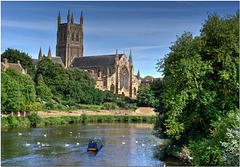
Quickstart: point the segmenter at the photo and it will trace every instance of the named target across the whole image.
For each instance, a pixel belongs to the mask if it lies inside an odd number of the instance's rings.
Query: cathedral
[[[110,90],[118,95],[131,97],[132,98],[136,98],[137,93],[141,80],[139,70],[137,76],[134,75],[134,72],[132,56],[132,51],[131,51],[128,59],[124,52],[123,54],[118,54],[118,50],[116,48],[116,53],[110,55],[88,56],[83,56],[83,12],[79,20],[81,24],[74,23],[73,13],[70,18],[70,11],[68,11],[67,19],[67,23],[61,23],[60,11],[59,10],[58,20],[57,37],[56,54],[56,58],[61,58],[63,65],[67,68],[78,68],[87,71],[91,74],[97,74],[98,77],[94,77],[98,85],[98,80],[104,83],[95,87],[104,90]]]

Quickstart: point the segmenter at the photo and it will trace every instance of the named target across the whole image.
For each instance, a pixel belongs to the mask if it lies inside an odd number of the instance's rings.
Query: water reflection
[[[149,125],[150,124],[135,124],[113,123],[99,123],[97,124],[69,125],[65,125],[56,127],[19,129],[14,129],[2,130],[1,165],[4,166],[152,166],[157,166],[160,162],[160,160],[154,156],[154,149],[157,144],[161,144],[162,140],[155,138]],[[87,151],[88,140],[94,137],[102,137],[104,145],[99,152],[96,153]],[[18,132],[23,133],[19,137]],[[26,145],[27,143],[31,145]]]

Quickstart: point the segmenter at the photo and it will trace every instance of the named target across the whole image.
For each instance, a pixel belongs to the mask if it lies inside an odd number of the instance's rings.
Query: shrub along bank
[[[83,114],[80,116],[68,116],[54,117],[42,118],[35,113],[32,113],[32,114],[26,117],[15,117],[11,115],[7,117],[1,118],[1,126],[2,128],[13,127],[27,127],[31,126],[34,127],[42,125],[48,126],[49,125],[57,125],[71,123],[75,123],[96,122],[141,122],[154,123],[156,120],[156,116],[127,116],[107,115],[89,115]]]

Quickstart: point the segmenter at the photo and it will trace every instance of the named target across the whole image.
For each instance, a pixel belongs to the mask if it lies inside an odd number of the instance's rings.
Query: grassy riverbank
[[[68,116],[54,117],[42,118],[38,116],[17,117],[11,116],[10,115],[7,117],[1,118],[1,126],[2,128],[15,127],[29,127],[33,125],[39,126],[42,125],[48,126],[49,125],[55,125],[73,123],[94,122],[141,122],[154,123],[156,120],[156,116],[135,116],[107,115],[89,115],[83,114],[80,116]]]

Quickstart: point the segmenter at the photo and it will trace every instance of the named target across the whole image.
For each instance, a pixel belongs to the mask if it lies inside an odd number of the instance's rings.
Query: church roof
[[[93,67],[106,66],[115,65],[115,60],[116,54],[112,55],[107,55],[93,56],[79,57],[75,57],[71,63],[70,67],[88,67],[92,66]],[[119,58],[120,59],[123,55],[124,54],[118,54]]]
[[[55,63],[61,64],[63,67],[64,65],[61,58],[62,57],[52,57],[51,60]]]
[[[55,63],[61,64],[63,67],[64,65],[61,58],[59,57],[51,57],[51,60]],[[38,59],[33,59],[34,65],[37,66],[38,64]]]

